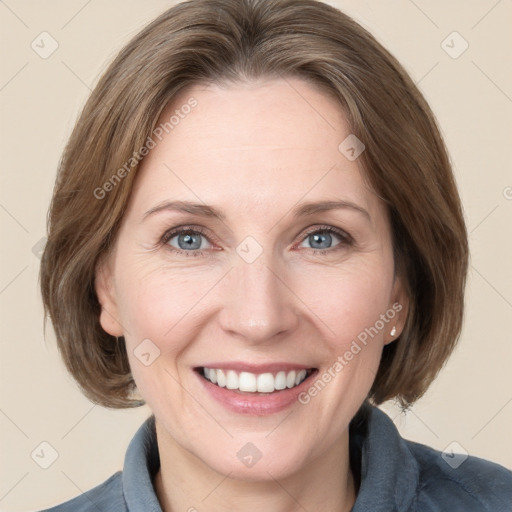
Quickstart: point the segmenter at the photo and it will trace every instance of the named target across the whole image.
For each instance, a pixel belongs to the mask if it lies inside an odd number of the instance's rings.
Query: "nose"
[[[240,259],[226,277],[221,294],[223,306],[220,315],[220,323],[224,331],[251,344],[274,343],[279,335],[284,336],[293,332],[299,321],[297,304],[298,300],[286,281],[286,277],[282,271],[277,271],[271,268],[269,259],[265,258],[261,255],[255,262],[248,263]]]

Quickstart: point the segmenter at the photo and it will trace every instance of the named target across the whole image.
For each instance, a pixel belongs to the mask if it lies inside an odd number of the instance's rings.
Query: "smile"
[[[230,370],[202,367],[198,369],[200,374],[211,383],[221,388],[248,393],[271,393],[282,390],[291,389],[299,385],[310,376],[314,369],[306,369],[286,371],[282,370],[274,372],[256,373],[245,371]]]
[[[192,369],[199,380],[200,386],[214,401],[225,409],[238,414],[263,416],[280,412],[298,403],[298,395],[306,389],[319,371],[318,369],[301,364],[282,361],[267,362],[259,364],[235,361],[205,363]]]

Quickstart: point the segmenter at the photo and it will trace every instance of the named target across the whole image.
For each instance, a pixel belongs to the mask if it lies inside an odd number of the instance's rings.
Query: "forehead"
[[[164,110],[157,124],[166,128],[160,139],[153,137],[157,144],[144,159],[139,170],[133,193],[134,201],[142,207],[170,198],[231,205],[235,208],[255,213],[281,204],[290,208],[302,198],[312,200],[318,197],[335,200],[341,198],[359,203],[370,210],[378,207],[376,198],[366,185],[358,162],[347,159],[338,147],[351,132],[340,105],[336,99],[308,83],[296,78],[286,78],[234,84],[195,85],[183,91]],[[194,108],[184,107],[192,103]]]

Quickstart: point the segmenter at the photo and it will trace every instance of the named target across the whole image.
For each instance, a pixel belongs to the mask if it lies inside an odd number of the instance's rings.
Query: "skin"
[[[399,337],[407,314],[407,299],[400,279],[395,276],[389,219],[383,203],[366,184],[358,160],[349,161],[337,147],[351,133],[339,104],[324,92],[298,78],[288,78],[219,85],[195,85],[185,91],[161,114],[163,122],[192,96],[199,104],[143,159],[113,251],[97,270],[96,288],[102,307],[100,323],[109,334],[125,337],[133,375],[140,392],[155,415],[161,466],[154,484],[164,511],[201,510],[269,510],[278,512],[302,510],[350,510],[357,496],[348,456],[348,425],[369,392],[378,367],[383,346]],[[317,368],[322,375],[363,331],[396,303],[403,305],[401,311],[307,404],[296,403],[279,413],[264,416],[244,415],[227,410],[206,392],[191,368],[212,361],[239,361],[256,363],[287,361]],[[214,206],[225,213],[225,221],[167,210],[141,219],[146,211],[166,200],[192,201]],[[342,199],[365,209],[369,217],[352,207],[327,211],[296,219],[290,212],[298,203]],[[177,235],[161,243],[163,233],[179,225],[202,230],[200,254],[193,255]],[[142,340],[150,338],[161,354],[147,367],[133,353]],[[263,252],[250,264],[235,251],[248,235],[255,239]],[[249,441],[263,454],[254,466],[247,468],[235,454]],[[316,245],[311,234],[326,224],[350,234],[352,244],[334,233]]]

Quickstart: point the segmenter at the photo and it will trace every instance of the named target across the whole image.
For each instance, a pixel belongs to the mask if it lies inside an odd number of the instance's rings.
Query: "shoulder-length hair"
[[[447,152],[431,109],[410,77],[393,56],[353,19],[336,9],[315,0],[191,0],[173,6],[146,27],[124,47],[99,80],[76,123],[61,160],[48,217],[48,240],[41,260],[40,281],[45,313],[50,316],[65,365],[89,400],[111,408],[135,407],[145,402],[132,396],[137,387],[132,377],[124,344],[102,330],[99,321],[100,306],[94,287],[96,266],[111,248],[127,204],[144,148],[164,107],[185,87],[198,83],[250,80],[262,77],[299,77],[323,88],[337,98],[353,133],[366,147],[359,160],[369,184],[387,206],[391,223],[396,272],[402,277],[410,301],[405,328],[395,342],[385,345],[379,369],[368,398],[377,404],[395,397],[406,407],[423,394],[452,351],[459,336],[463,318],[464,291],[468,262],[468,243],[462,209]]]

